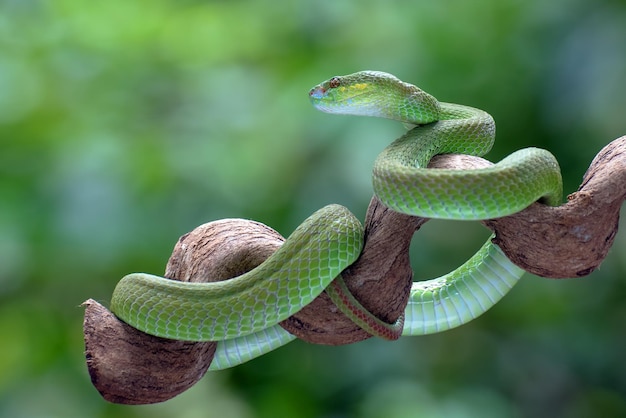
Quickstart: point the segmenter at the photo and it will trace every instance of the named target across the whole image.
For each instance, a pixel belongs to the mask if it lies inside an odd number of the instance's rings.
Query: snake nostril
[[[326,91],[323,87],[319,86],[316,86],[309,91],[309,96],[315,98],[320,98],[324,95]]]

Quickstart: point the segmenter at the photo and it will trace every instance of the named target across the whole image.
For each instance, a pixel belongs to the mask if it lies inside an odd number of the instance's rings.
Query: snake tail
[[[339,276],[330,284],[326,291],[333,302],[340,310],[343,313],[362,329],[372,335],[388,340],[396,340],[401,336],[404,323],[404,313],[392,324],[384,322],[375,316],[368,310],[356,299],[348,288],[341,276]]]

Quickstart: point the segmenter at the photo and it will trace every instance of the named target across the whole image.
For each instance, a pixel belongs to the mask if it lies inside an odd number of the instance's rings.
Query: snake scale
[[[303,222],[274,254],[250,272],[226,281],[207,283],[186,283],[143,273],[128,274],[118,283],[112,296],[111,309],[121,320],[146,333],[166,338],[191,341],[220,341],[210,370],[235,366],[278,347],[296,338],[276,324],[297,312],[325,290],[339,309],[365,330],[382,338],[395,339],[402,335],[421,335],[447,330],[472,320],[498,302],[525,272],[511,263],[490,238],[475,255],[454,271],[440,278],[414,283],[404,315],[394,324],[386,324],[365,310],[346,288],[340,273],[358,258],[363,245],[363,227],[350,211],[340,205],[329,205],[317,211]],[[431,156],[448,152],[481,156],[490,150],[495,138],[495,123],[488,113],[471,107],[440,102],[426,92],[387,73],[374,71],[362,71],[350,75],[333,77],[309,90],[309,98],[315,107],[323,112],[379,117],[397,120],[414,127],[383,150],[373,165],[373,191],[385,205],[395,211],[420,217],[462,220],[482,220],[514,214],[537,201],[558,206],[562,193],[561,177],[558,164],[550,152],[536,148],[528,148],[517,151],[490,167],[476,170],[427,169]]]

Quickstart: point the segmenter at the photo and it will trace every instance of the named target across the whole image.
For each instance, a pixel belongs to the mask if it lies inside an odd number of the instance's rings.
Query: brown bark
[[[176,341],[155,337],[136,330],[118,319],[102,305],[91,299],[85,302],[84,333],[88,370],[93,384],[106,400],[117,403],[130,404],[143,404],[159,402],[172,398],[196,383],[206,372],[212,360],[217,345],[214,341],[201,343]],[[281,245],[284,240],[277,232],[260,223],[238,219],[226,219],[202,225],[179,239],[167,264],[165,276],[174,280],[194,282],[226,280],[252,269],[261,263]]]
[[[495,231],[497,235],[494,241],[514,263],[527,271],[543,277],[554,278],[569,278],[586,276],[596,269],[606,256],[613,242],[618,229],[620,208],[626,196],[626,135],[610,143],[597,154],[584,176],[578,191],[569,195],[567,203],[558,207],[552,207],[536,204],[519,213],[507,217],[484,222],[486,226]]]
[[[496,233],[495,241],[513,262],[526,270],[543,277],[561,278],[587,276],[602,262],[612,244],[618,227],[619,211],[626,195],[626,135],[607,145],[596,157],[585,175],[580,189],[568,197],[568,202],[560,207],[548,207],[537,203],[515,215],[482,222]],[[93,384],[107,400],[120,403],[151,403],[166,400],[185,390],[203,376],[209,366],[216,343],[194,343],[170,341],[146,335],[124,324],[97,302],[89,300],[86,305],[84,328],[87,364]],[[384,207],[376,198],[372,198],[365,222],[365,246],[359,259],[343,273],[346,283],[357,299],[374,314],[388,322],[393,322],[403,311],[408,298],[412,277],[408,251],[412,235],[426,220],[396,213]],[[231,219],[207,223],[180,238],[168,263],[165,277],[186,281],[224,280],[254,268],[281,245],[283,239],[273,230],[256,222]],[[326,295],[322,294],[304,309],[281,323],[283,327],[300,338],[313,343],[336,345],[351,343],[370,337],[338,311]],[[443,155],[432,159],[431,168],[476,168],[492,164],[480,158],[454,155]]]

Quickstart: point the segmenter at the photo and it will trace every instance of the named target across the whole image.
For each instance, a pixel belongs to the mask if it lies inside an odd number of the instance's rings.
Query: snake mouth
[[[363,91],[357,92],[351,95],[346,95],[344,94],[339,97],[337,95],[333,95],[329,94],[333,89],[327,89],[320,85],[313,88],[309,91],[309,96],[311,100],[318,101],[323,101],[327,103],[331,103],[339,105],[344,104],[350,104],[351,101],[367,93]]]

